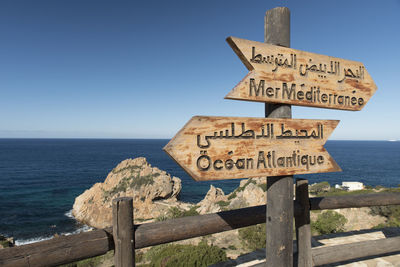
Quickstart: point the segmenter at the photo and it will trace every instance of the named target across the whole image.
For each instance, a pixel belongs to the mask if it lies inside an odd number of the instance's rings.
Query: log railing
[[[132,239],[135,249],[147,247],[206,235],[240,228],[266,222],[266,205],[252,207],[209,214],[172,219],[165,221],[134,225],[134,239]],[[0,266],[55,266],[101,255],[115,249],[112,227],[73,235],[56,237],[50,240],[15,247],[0,249]],[[311,266],[306,264],[310,259],[314,266],[365,257],[373,256],[400,251],[400,237],[392,237],[379,240],[360,242],[349,244],[325,247],[318,247],[302,252],[299,248],[299,266]],[[294,215],[297,222],[302,218],[303,222],[296,223],[296,229],[302,231],[308,228],[306,215],[308,210],[317,210],[365,207],[385,205],[400,205],[400,193],[375,193],[373,194],[322,197],[311,198],[305,203],[309,203],[309,207],[301,205],[302,201],[298,197],[294,203]],[[304,236],[298,236],[298,246],[312,241],[306,230]],[[307,185],[298,181],[297,188],[302,184],[304,189],[309,190]]]

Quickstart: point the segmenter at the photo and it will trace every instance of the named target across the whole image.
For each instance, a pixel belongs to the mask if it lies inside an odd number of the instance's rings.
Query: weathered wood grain
[[[384,254],[395,252],[400,252],[400,237],[391,237],[382,239],[365,241],[333,246],[319,247],[313,248],[312,251],[313,262],[314,266],[318,266],[326,264],[334,263],[366,257],[378,256]]]
[[[326,172],[340,171],[340,168],[323,147],[323,145],[338,123],[334,120],[310,120],[288,119],[252,118],[228,117],[212,117],[194,116],[163,149],[195,180],[206,180],[229,179],[265,176],[274,176]]]
[[[293,261],[293,250],[291,230],[293,223],[293,176],[271,176],[267,178],[267,201],[270,207],[267,211],[266,216],[266,252],[267,266],[291,266]],[[266,43],[288,47],[290,46],[290,10],[285,7],[277,7],[266,12],[264,26],[265,30],[264,39]],[[291,105],[286,105],[270,103],[265,103],[265,118],[292,118]]]
[[[266,205],[263,205],[258,206],[203,215],[180,218],[165,221],[139,225],[135,232],[136,236],[136,248],[140,248],[155,245],[206,235],[236,229],[265,222]]]
[[[318,197],[310,198],[310,209],[313,210],[338,209],[343,208],[347,208],[368,207],[375,206],[396,205],[400,205],[400,193],[372,193],[370,194],[350,195],[338,196]]]
[[[377,87],[362,63],[293,49],[280,46],[247,40],[229,36],[226,40],[250,72],[245,78],[226,95],[225,99],[230,99],[288,104],[315,107],[348,110],[361,110],[376,91]]]
[[[311,240],[310,215],[309,197],[308,182],[306,179],[296,179],[296,203],[297,201],[304,210],[297,216],[296,215],[295,219],[297,250],[297,266],[306,267],[312,267]]]
[[[285,176],[271,176],[267,178],[267,202],[269,206],[266,212],[266,252],[267,266],[292,266],[293,262],[293,244],[292,240],[293,216],[293,175]],[[290,46],[290,10],[285,7],[278,7],[267,11],[265,17],[265,22],[264,26],[265,30],[264,39],[266,43],[270,43],[275,45]],[[291,105],[275,104],[265,103],[265,118],[292,118]]]
[[[114,199],[112,203],[113,207],[113,237],[115,246],[115,250],[114,259],[115,267],[130,267],[135,266],[135,255],[134,250],[135,246],[134,241],[135,241],[133,224],[133,199],[130,197],[123,197]]]
[[[112,234],[104,230],[96,230],[74,235],[57,237],[50,240],[15,247],[2,249],[0,251],[0,266],[5,267],[24,267],[28,266],[32,267],[37,266],[54,266],[101,255],[106,253],[110,250],[114,249]]]

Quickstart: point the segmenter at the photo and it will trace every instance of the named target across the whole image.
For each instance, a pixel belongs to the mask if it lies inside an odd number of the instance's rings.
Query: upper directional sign
[[[163,149],[192,177],[196,180],[212,180],[287,175],[341,171],[340,167],[336,163],[322,146],[340,121],[334,120],[277,119],[261,118],[215,117],[208,117],[196,116],[191,119]]]
[[[362,63],[297,50],[238,38],[230,37],[226,40],[250,72],[225,98],[230,99],[277,103],[347,110],[361,110],[377,89],[375,84]]]

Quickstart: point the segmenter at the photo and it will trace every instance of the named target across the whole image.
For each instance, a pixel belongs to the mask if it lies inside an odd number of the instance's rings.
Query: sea
[[[232,191],[239,185],[240,180],[203,181],[196,182],[162,150],[169,140],[163,139],[9,139],[0,139],[0,235],[14,238],[18,245],[49,239],[56,234],[65,235],[86,231],[91,228],[76,221],[71,214],[71,209],[75,198],[95,183],[104,181],[107,175],[118,163],[127,158],[146,157],[149,163],[181,179],[182,183],[181,201],[195,203],[203,199],[211,185],[222,188],[226,194]],[[343,181],[358,181],[371,186],[399,187],[400,181],[400,141],[393,142],[387,141],[333,141],[326,142],[325,148],[342,168],[343,172],[301,175],[295,177],[307,178],[311,184],[316,182],[327,181],[332,185],[339,184]]]

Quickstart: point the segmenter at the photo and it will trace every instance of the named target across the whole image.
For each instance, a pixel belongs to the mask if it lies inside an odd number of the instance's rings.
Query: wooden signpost
[[[337,120],[315,120],[291,119],[291,105],[295,105],[357,111],[362,109],[377,89],[375,84],[362,63],[297,50],[289,48],[290,44],[290,11],[283,6],[267,11],[265,22],[265,44],[233,37],[226,38],[228,43],[250,71],[246,76],[225,98],[230,99],[266,102],[266,118],[208,117],[196,116],[189,121],[163,149],[195,180],[211,180],[245,178],[267,176],[267,201],[268,207],[266,215],[266,257],[268,266],[293,266],[293,174],[299,174],[342,171],[323,146],[327,139],[338,124]],[[297,263],[301,266],[311,266],[311,251],[299,250]],[[303,235],[310,232],[310,224],[300,226]],[[306,218],[302,223],[307,223]]]
[[[343,59],[306,52],[289,48],[232,37],[228,37],[226,40],[250,72],[246,76],[225,98],[230,99],[277,103],[346,110],[361,110],[377,89],[376,85],[362,63]]]
[[[256,177],[342,171],[322,146],[340,121],[331,120],[276,119],[258,118],[224,117],[212,117],[194,116],[163,149],[194,179],[199,181]]]

